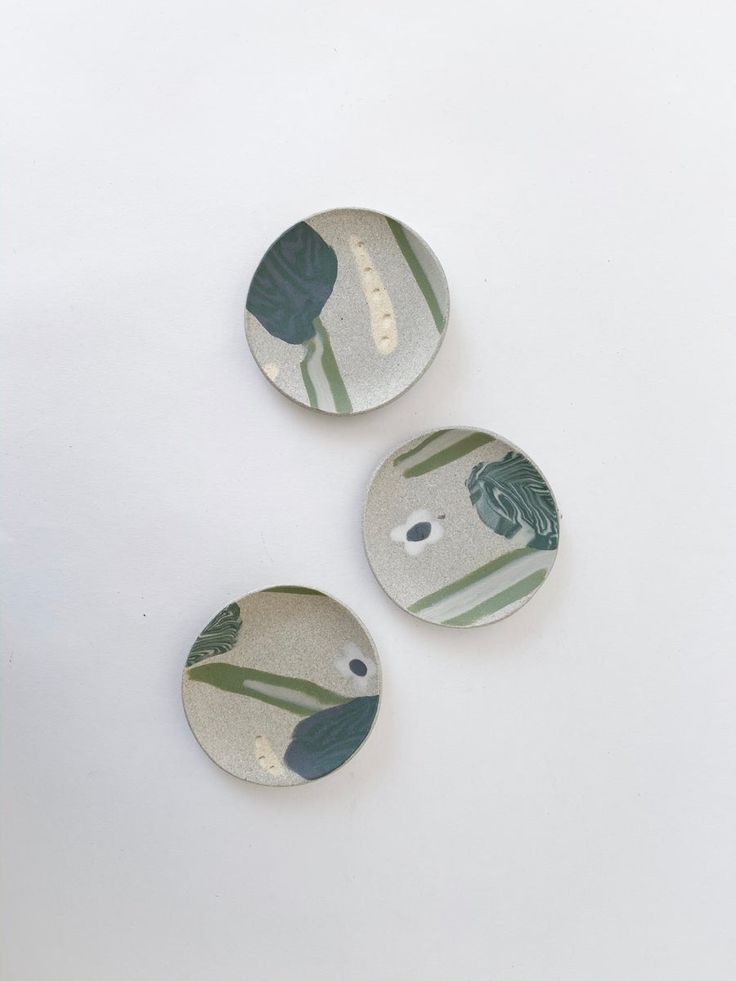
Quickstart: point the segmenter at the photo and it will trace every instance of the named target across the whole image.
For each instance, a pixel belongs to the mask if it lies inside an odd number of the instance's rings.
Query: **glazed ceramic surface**
[[[260,784],[290,786],[321,778],[346,762],[357,750],[369,734],[377,712],[381,686],[380,665],[375,647],[361,622],[341,603],[318,591],[299,586],[278,586],[251,593],[221,610],[200,633],[189,652],[183,674],[183,702],[188,721],[198,742],[215,763],[237,777]]]
[[[332,414],[360,413],[384,404],[399,396],[420,377],[432,361],[442,342],[449,312],[448,288],[443,271],[432,251],[413,231],[394,219],[370,210],[344,209],[320,213],[291,227],[267,250],[252,279],[246,303],[246,335],[252,352],[263,373],[282,393],[302,404]]]
[[[465,627],[489,623],[510,615],[528,601],[545,580],[556,558],[560,522],[552,492],[538,468],[520,449],[488,431],[454,427],[418,436],[390,454],[376,470],[368,491],[362,524],[367,558],[381,586],[400,607],[422,619],[442,625]]]

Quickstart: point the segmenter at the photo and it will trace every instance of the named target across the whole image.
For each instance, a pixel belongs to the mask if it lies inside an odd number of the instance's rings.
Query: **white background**
[[[6,3],[2,29],[4,432],[5,531],[3,763],[4,981],[732,981],[736,974],[736,766],[733,421],[736,229],[733,4],[725,2],[264,3],[263,2]],[[356,419],[325,418],[288,403],[262,378],[245,344],[242,317],[247,283],[265,247],[291,223],[320,209],[351,204],[384,210],[414,226],[443,260],[454,304],[446,342],[429,374],[394,405]],[[376,730],[361,753],[336,776],[294,791],[252,788],[216,769],[190,736],[178,696],[183,657],[199,628],[227,601],[273,582],[303,582],[340,596],[365,620],[383,657],[385,696]],[[363,559],[359,513],[369,473],[385,451],[418,431],[454,423],[492,428],[526,449],[548,475],[564,514],[560,556],[550,581],[521,613],[493,627],[453,632],[414,621],[386,599]]]

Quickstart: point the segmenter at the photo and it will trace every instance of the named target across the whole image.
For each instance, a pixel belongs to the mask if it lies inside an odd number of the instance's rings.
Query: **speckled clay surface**
[[[365,549],[371,568],[387,594],[403,609],[426,621],[451,626],[476,626],[504,618],[526,603],[546,578],[555,560],[559,533],[559,518],[554,498],[543,475],[527,456],[512,444],[488,431],[457,427],[416,436],[390,454],[376,470],[368,490],[363,519]]]
[[[410,228],[382,214],[368,210],[342,209],[320,213],[291,227],[267,250],[252,279],[246,303],[246,335],[253,355],[266,377],[284,394],[299,403],[332,414],[355,414],[383,405],[400,395],[423,374],[439,350],[447,324],[450,297],[444,272],[428,246]]]
[[[251,593],[222,609],[200,633],[187,658],[182,687],[184,708],[194,736],[213,761],[233,775],[257,783],[288,787],[320,778],[345,763],[367,738],[376,716],[381,687],[380,661],[369,634],[353,613],[331,596],[300,586],[278,586]]]

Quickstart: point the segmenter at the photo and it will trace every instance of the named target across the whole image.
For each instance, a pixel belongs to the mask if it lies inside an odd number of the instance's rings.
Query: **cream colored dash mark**
[[[271,381],[275,381],[278,376],[280,372],[279,366],[272,362],[266,362],[263,366],[263,370],[266,375]]]
[[[391,299],[364,243],[358,236],[352,235],[349,240],[350,248],[358,269],[364,294],[370,311],[372,336],[377,350],[380,354],[387,355],[394,351],[398,342],[396,319]]]
[[[283,766],[276,755],[267,737],[260,735],[255,738],[255,747],[257,760],[262,769],[273,776],[279,776],[283,775],[285,771]]]

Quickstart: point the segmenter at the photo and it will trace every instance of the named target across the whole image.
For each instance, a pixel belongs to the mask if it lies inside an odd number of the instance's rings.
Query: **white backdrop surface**
[[[3,981],[732,981],[736,974],[734,495],[734,357],[736,236],[733,5],[725,2],[446,3],[56,2],[6,2],[1,34],[4,534],[2,763]],[[431,372],[394,405],[355,419],[325,418],[288,403],[261,376],[243,339],[243,300],[254,267],[268,243],[292,222],[321,209],[352,204],[387,211],[417,229],[443,261],[453,298],[449,333]],[[363,750],[335,776],[295,791],[250,787],[216,769],[190,736],[178,696],[183,657],[199,628],[224,604],[261,584],[302,581],[343,598],[366,623],[383,658],[385,695],[377,727]],[[564,514],[559,558],[548,584],[509,621],[472,631],[449,631],[412,620],[385,597],[363,558],[359,515],[366,481],[383,452],[416,432],[453,423],[494,429],[525,449],[547,474]]]

